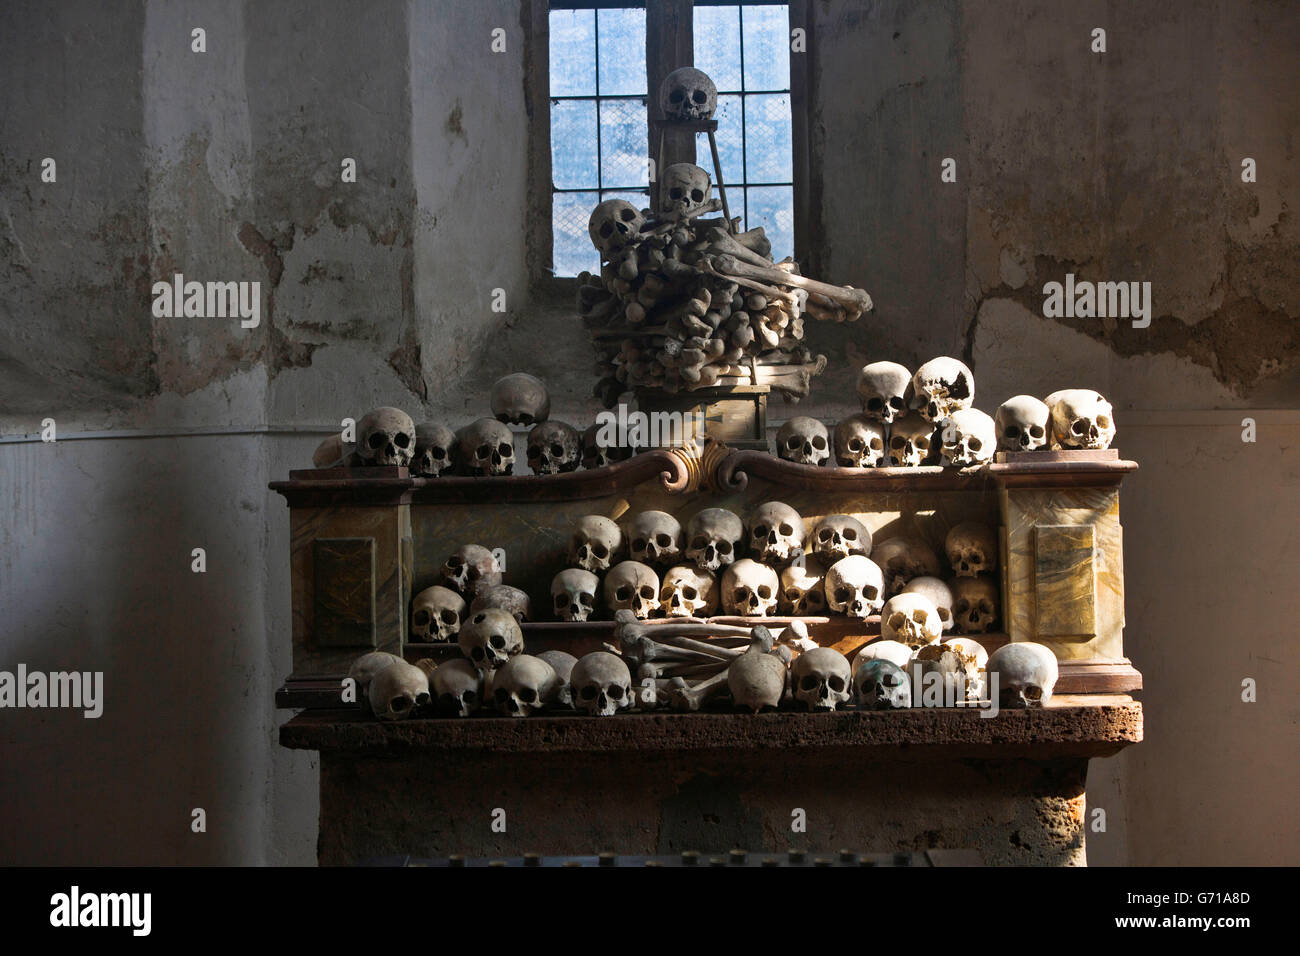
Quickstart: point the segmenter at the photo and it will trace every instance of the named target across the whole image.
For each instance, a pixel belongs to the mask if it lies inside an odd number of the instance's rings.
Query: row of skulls
[[[925,363],[914,373],[896,362],[876,362],[861,368],[857,389],[862,411],[839,422],[831,432],[821,421],[805,416],[791,418],[777,431],[777,456],[799,464],[822,465],[832,458],[842,467],[913,466],[942,463],[967,468],[991,461],[995,451],[1023,452],[1044,449],[1108,449],[1116,433],[1112,407],[1101,394],[1089,389],[1059,389],[1044,400],[1020,394],[1002,403],[992,417],[974,407],[975,383],[970,369],[956,358],[939,357]]]
[[[939,555],[922,539],[907,534],[874,543],[869,528],[851,514],[824,515],[809,529],[797,511],[781,501],[758,505],[746,523],[729,509],[707,508],[694,515],[685,526],[664,511],[644,511],[633,516],[623,527],[609,518],[592,514],[578,519],[569,542],[568,567],[553,577],[551,595],[556,619],[573,622],[590,620],[601,596],[610,615],[625,609],[642,621],[653,617],[711,617],[722,611],[735,616],[819,615],[831,612],[862,618],[879,613],[886,600],[905,591],[922,595],[944,630],[984,633],[999,619],[1000,593],[992,574],[997,566],[999,550],[995,530],[979,522],[961,522],[948,530],[943,549],[954,577],[945,584]]]
[[[495,382],[491,396],[492,417],[482,417],[456,430],[437,422],[416,423],[407,412],[389,405],[369,411],[356,424],[356,441],[346,445],[338,434],[328,437],[313,456],[316,467],[406,466],[418,477],[436,477],[448,475],[511,476],[517,463],[511,424],[530,427],[526,442],[527,463],[534,474],[551,475],[600,467],[632,457],[633,448],[607,446],[598,440],[600,428],[595,423],[582,432],[565,422],[550,419],[550,397],[543,382],[528,373],[512,373]]]

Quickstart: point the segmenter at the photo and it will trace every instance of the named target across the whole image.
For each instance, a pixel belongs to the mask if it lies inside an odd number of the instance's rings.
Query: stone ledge
[[[603,753],[792,750],[850,751],[856,756],[882,760],[1101,757],[1143,740],[1142,705],[1125,696],[1056,697],[1049,707],[1037,710],[1000,712],[995,718],[982,718],[976,710],[921,708],[895,712],[793,713],[744,714],[728,713],[651,713],[599,718],[571,715],[514,718],[423,719],[384,723],[351,711],[317,711],[300,714],[280,728],[280,744],[292,749],[381,754],[419,751],[515,753]]]

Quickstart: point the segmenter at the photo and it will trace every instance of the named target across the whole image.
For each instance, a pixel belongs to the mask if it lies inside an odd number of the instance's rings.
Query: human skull
[[[934,426],[923,417],[913,412],[900,417],[892,425],[888,444],[890,465],[898,467],[916,467],[930,463],[935,459],[934,434]]]
[[[631,611],[637,619],[646,620],[659,608],[660,581],[654,570],[644,563],[628,559],[613,567],[605,576],[603,590],[605,603],[611,612],[625,609]]]
[[[954,599],[951,589],[941,578],[930,576],[915,577],[906,584],[900,593],[918,593],[923,595],[935,605],[942,622],[942,630],[946,632],[954,627],[954,616],[953,609]]]
[[[527,443],[527,460],[534,474],[551,475],[575,471],[581,463],[581,437],[575,428],[561,421],[549,420],[533,427],[529,433]]]
[[[460,547],[450,555],[441,570],[444,582],[463,597],[474,598],[481,589],[502,583],[502,570],[493,552],[477,544],[469,544]]]
[[[688,521],[686,557],[703,570],[715,571],[735,561],[744,530],[741,519],[731,511],[720,508],[708,508],[700,511]]]
[[[568,560],[571,565],[593,573],[606,571],[622,550],[623,542],[622,531],[616,523],[608,518],[596,515],[587,515],[578,519],[569,545]]]
[[[608,261],[640,239],[644,222],[642,214],[634,205],[623,199],[609,199],[598,204],[590,215],[588,229],[590,239],[604,260]]]
[[[357,701],[362,702],[364,707],[369,707],[368,691],[371,681],[378,672],[391,665],[403,661],[402,657],[386,652],[369,652],[356,659],[350,667],[348,676],[354,683]]]
[[[947,464],[959,467],[967,467],[991,461],[997,445],[996,426],[994,420],[984,412],[973,408],[955,410],[941,425],[941,454]]]
[[[673,563],[681,556],[682,540],[682,529],[680,524],[673,516],[661,511],[644,511],[636,515],[629,524],[625,536],[629,543],[629,552],[632,559],[648,564],[668,565]]]
[[[492,697],[495,708],[503,714],[512,717],[524,717],[556,702],[560,688],[560,681],[554,669],[545,661],[537,657],[521,653],[511,658],[495,672],[492,682]]]
[[[1051,649],[1041,644],[1030,642],[1012,642],[991,653],[985,668],[991,682],[996,677],[1000,708],[1017,709],[1043,706],[1051,699],[1058,676],[1058,665],[1055,654]]]
[[[954,578],[951,583],[954,599],[953,611],[957,630],[966,634],[987,632],[998,619],[1000,598],[997,586],[989,576]]]
[[[853,682],[856,699],[863,708],[876,710],[911,708],[911,688],[909,679],[901,667],[889,660],[881,658],[872,658],[861,662],[854,674]]]
[[[913,679],[915,700],[932,705],[926,695],[932,688],[940,693],[938,706],[959,705],[966,700],[967,690],[964,658],[955,650],[937,642],[920,648],[907,668]]]
[[[750,551],[760,561],[775,565],[783,564],[802,555],[806,530],[801,517],[795,509],[781,502],[768,502],[758,507],[750,517]]]
[[[942,622],[937,609],[931,601],[923,595],[915,592],[904,592],[894,596],[887,601],[881,611],[881,634],[887,640],[897,641],[914,649],[938,641],[942,635]]]
[[[877,639],[868,644],[862,646],[859,650],[855,659],[858,664],[873,659],[887,660],[901,669],[906,667],[914,652],[912,648],[896,640],[889,640]]]
[[[369,682],[368,695],[372,713],[383,720],[395,720],[409,717],[417,710],[428,706],[431,700],[428,677],[423,670],[403,660],[398,660],[379,670]]]
[[[801,616],[819,616],[826,613],[827,605],[824,583],[826,572],[825,566],[816,558],[811,556],[795,562],[780,572],[781,593],[781,608],[784,613]]]
[[[556,699],[557,703],[567,706],[572,706],[570,679],[573,669],[577,662],[577,658],[567,652],[556,650],[549,650],[536,654],[537,658],[544,661],[552,667],[556,674],[560,684]]]
[[[632,706],[631,675],[627,665],[621,657],[606,651],[597,651],[584,655],[574,667],[570,679],[571,689],[574,706],[592,716],[614,716],[619,710]]]
[[[414,474],[425,477],[437,477],[445,473],[451,475],[456,465],[457,444],[455,434],[444,425],[433,423],[422,423],[415,428],[415,446],[410,468]]]
[[[863,619],[879,611],[884,601],[884,585],[882,571],[874,561],[861,555],[854,554],[840,559],[831,564],[826,574],[824,585],[827,601],[833,611],[858,619]]]
[[[594,573],[578,568],[570,568],[560,572],[553,578],[550,591],[554,613],[557,619],[568,622],[584,622],[589,619],[595,608],[596,595],[599,591],[600,581]]]
[[[482,675],[469,660],[461,658],[448,660],[438,665],[430,677],[430,685],[435,706],[444,714],[468,717],[482,705],[483,681]]]
[[[1112,406],[1103,396],[1094,391],[1086,389],[1068,389],[1055,392],[1046,399],[1050,412],[1052,447],[1063,449],[1105,449],[1110,446],[1116,431]]]
[[[722,580],[722,605],[731,615],[764,617],[774,612],[778,601],[779,579],[774,569],[747,558],[736,561],[727,567]]]
[[[659,105],[666,119],[680,121],[695,121],[712,119],[717,106],[717,93],[716,86],[708,75],[692,67],[681,67],[670,72],[661,84],[659,92]]]
[[[794,689],[794,696],[808,711],[834,711],[848,701],[851,694],[852,673],[848,660],[838,651],[829,647],[818,647],[795,658],[791,666],[791,683]]]
[[[1045,403],[1032,396],[1022,394],[1012,397],[1000,405],[995,414],[995,422],[999,450],[1013,452],[1031,451],[1045,447],[1048,441],[1049,408]]]
[[[443,586],[435,585],[421,591],[413,600],[410,629],[410,639],[414,642],[450,642],[457,634],[467,606],[464,599],[454,591]]]
[[[400,409],[389,407],[381,407],[368,412],[357,424],[357,439],[355,450],[362,464],[374,466],[405,466],[410,465],[415,446],[415,426],[409,415]]]
[[[781,426],[776,435],[776,444],[778,456],[785,460],[796,463],[819,466],[830,457],[829,433],[825,425],[819,420],[805,416],[795,416]]]
[[[872,535],[864,524],[851,516],[843,514],[832,514],[822,518],[814,528],[809,547],[829,566],[841,558],[851,555],[870,555],[872,548]]]
[[[886,435],[881,423],[870,419],[863,413],[845,419],[837,424],[833,433],[836,463],[843,467],[873,468],[880,464],[885,455]]]
[[[512,474],[515,457],[514,453],[513,436],[508,427],[495,419],[481,418],[458,431],[458,448],[461,462],[473,476],[502,476]]]
[[[346,447],[340,434],[336,433],[328,436],[319,444],[312,457],[313,467],[318,469],[338,467],[346,467],[345,456],[351,453],[352,449],[350,445]]]
[[[471,613],[458,634],[458,644],[463,654],[483,673],[498,669],[511,658],[523,652],[524,648],[522,631],[513,616],[507,611],[497,608],[490,608]]]
[[[698,166],[688,163],[675,163],[663,170],[660,181],[656,213],[661,220],[686,220],[703,208],[710,198],[711,187],[709,174]]]
[[[954,574],[958,577],[972,577],[996,570],[999,552],[996,534],[992,528],[982,523],[969,521],[957,524],[949,531],[945,539],[945,551]]]
[[[922,365],[913,376],[913,391],[912,406],[934,426],[958,411],[972,406],[974,395],[974,384],[972,372],[963,362],[950,357],[939,357],[931,360]]]
[[[487,608],[499,608],[507,611],[520,623],[531,620],[531,602],[527,593],[517,588],[502,583],[480,587],[469,608],[471,613]]]
[[[861,369],[857,386],[857,393],[860,399],[863,413],[867,419],[887,424],[906,413],[912,397],[912,373],[898,363],[884,361],[868,364]]]
[[[588,427],[582,434],[583,460],[583,467],[590,470],[626,460],[632,457],[634,453],[634,448],[623,446],[607,447],[598,440],[602,426],[598,423]]]
[[[985,671],[989,657],[987,650],[979,643],[969,637],[957,637],[943,640],[939,645],[957,653],[963,664],[965,675],[966,700],[971,701],[984,699],[986,688]],[[922,648],[918,655],[927,649]]]
[[[689,565],[678,565],[664,573],[660,595],[660,605],[667,617],[709,617],[718,614],[719,602],[716,579],[710,572],[701,570]]]
[[[922,540],[908,536],[901,536],[877,543],[873,549],[873,558],[883,570],[887,597],[897,594],[914,578],[924,576],[937,577],[940,573],[940,562],[933,549]]]
[[[500,422],[530,427],[548,420],[550,409],[550,397],[545,385],[540,379],[527,373],[517,372],[505,376],[495,382],[490,393],[490,406],[494,418]]]

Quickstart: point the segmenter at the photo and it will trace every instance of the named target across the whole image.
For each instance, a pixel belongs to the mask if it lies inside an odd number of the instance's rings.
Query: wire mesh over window
[[[712,78],[719,92],[717,145],[731,216],[741,216],[743,230],[763,226],[770,241],[775,259],[794,253],[793,162],[790,78],[790,34],[787,4],[710,5],[698,2],[694,5],[694,65]],[[697,134],[697,162],[717,182],[706,134]]]
[[[607,8],[603,9],[551,9],[549,13],[551,114],[553,261],[556,276],[570,276],[599,269],[599,258],[587,234],[587,221],[596,203],[613,198],[625,198],[639,209],[648,205],[646,50],[645,10],[641,8]]]

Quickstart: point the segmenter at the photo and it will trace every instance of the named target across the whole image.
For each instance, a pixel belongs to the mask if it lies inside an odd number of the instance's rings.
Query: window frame
[[[529,130],[528,191],[525,214],[526,264],[534,292],[572,295],[578,280],[553,273],[553,182],[551,162],[549,39],[550,0],[527,0],[520,16],[529,41],[525,44],[524,81]],[[817,264],[807,261],[816,251],[809,232],[813,226],[810,201],[819,190],[811,181],[807,109],[812,79],[812,35],[808,0],[784,0],[788,8],[789,30],[804,29],[805,52],[790,54],[790,85],[794,234],[794,256],[806,271]],[[646,14],[647,115],[651,120],[660,118],[656,93],[666,74],[679,66],[694,64],[693,27],[694,0],[556,0],[556,9],[645,8]],[[682,133],[665,137],[663,164],[696,161],[695,134]],[[761,0],[726,0],[699,5],[744,6],[771,5]],[[651,128],[647,129],[647,156],[654,156],[658,146]]]

